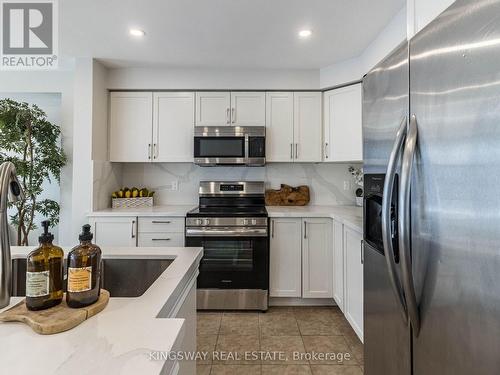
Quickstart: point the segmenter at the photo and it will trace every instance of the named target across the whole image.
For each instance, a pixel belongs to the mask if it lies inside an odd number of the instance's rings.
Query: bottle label
[[[26,297],[41,297],[49,295],[49,289],[50,271],[32,272],[27,271],[26,274]]]
[[[67,288],[68,292],[83,292],[91,290],[92,278],[92,267],[90,266],[88,267],[75,268],[69,267],[68,270],[68,283]]]

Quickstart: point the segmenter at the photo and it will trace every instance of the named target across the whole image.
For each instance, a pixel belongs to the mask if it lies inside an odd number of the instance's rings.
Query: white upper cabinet
[[[303,298],[333,298],[333,289],[332,260],[333,256],[331,247],[332,229],[331,219],[313,218],[305,218],[303,221],[303,247],[302,254],[303,274],[302,294]]]
[[[321,110],[321,100],[322,96],[321,92],[294,92],[294,159],[297,162],[320,162],[322,159],[322,143]]]
[[[219,92],[196,92],[196,126],[231,126],[231,116],[230,112],[231,108],[231,96],[230,92],[221,91]]]
[[[164,92],[162,93],[154,93],[153,118],[153,161],[162,162],[193,162],[193,141],[195,105],[193,92]]]
[[[231,92],[231,124],[234,126],[266,126],[266,117],[265,102],[266,96],[264,92]]]
[[[362,161],[362,95],[361,84],[356,84],[337,89],[328,91],[324,93],[324,137],[325,141],[324,146],[324,161],[329,162]]]
[[[150,92],[112,92],[110,95],[110,114],[109,137],[109,160],[115,162],[146,162],[151,160],[153,111],[152,112],[153,101],[153,94]]]
[[[293,162],[293,92],[268,92],[266,95],[266,161],[271,162]]]
[[[302,291],[302,267],[301,254],[302,250],[301,237],[301,218],[271,218],[271,225],[270,252],[270,297],[301,297]]]

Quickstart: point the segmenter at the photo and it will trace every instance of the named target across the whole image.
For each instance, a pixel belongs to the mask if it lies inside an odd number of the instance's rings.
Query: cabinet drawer
[[[138,222],[138,233],[153,233],[176,232],[184,232],[184,223],[185,219],[182,217],[139,217]]]
[[[138,237],[138,247],[184,247],[184,233],[140,233]]]

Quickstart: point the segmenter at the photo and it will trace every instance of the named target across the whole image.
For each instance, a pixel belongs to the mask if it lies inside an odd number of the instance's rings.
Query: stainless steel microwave
[[[240,127],[236,126],[215,126],[211,127],[195,127],[194,140],[194,160],[195,164],[202,166],[233,165],[256,166],[261,166],[265,165],[265,127],[261,126]]]

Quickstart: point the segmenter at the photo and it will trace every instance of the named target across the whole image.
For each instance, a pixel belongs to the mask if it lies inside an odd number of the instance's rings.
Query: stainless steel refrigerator
[[[402,44],[363,78],[363,123],[365,190],[364,279],[365,375],[500,375],[500,0],[459,0],[408,42]]]

